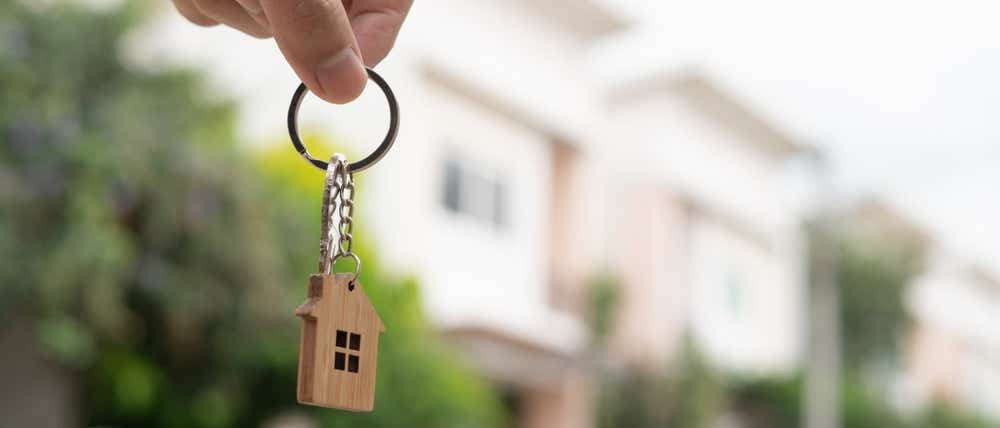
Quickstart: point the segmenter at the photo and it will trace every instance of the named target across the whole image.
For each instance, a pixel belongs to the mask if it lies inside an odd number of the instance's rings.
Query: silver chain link
[[[347,163],[346,159],[338,169],[338,177],[340,185],[338,188],[339,202],[339,220],[338,231],[340,235],[338,245],[338,255],[344,255],[353,254],[353,222],[355,185],[353,179],[353,174],[347,172]]]
[[[355,187],[352,173],[348,172],[348,163],[345,156],[336,153],[331,159],[328,165],[323,197],[321,228],[321,242],[319,268],[320,274],[331,274],[333,266],[337,259],[344,257],[353,258],[356,266],[355,275],[350,284],[352,290],[356,279],[360,276],[361,266],[359,257],[353,253],[353,220]],[[337,226],[333,227],[336,219]]]

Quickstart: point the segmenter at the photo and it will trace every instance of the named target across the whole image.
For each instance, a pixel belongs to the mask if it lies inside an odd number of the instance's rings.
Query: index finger
[[[357,98],[363,90],[367,80],[367,74],[363,67],[358,47],[346,12],[340,0],[260,0],[261,6],[270,24],[279,48],[297,75],[310,90],[320,97],[330,102],[345,103]]]
[[[381,61],[391,49],[412,4],[413,0],[355,0],[350,2],[347,11],[364,61],[367,66],[372,67]]]

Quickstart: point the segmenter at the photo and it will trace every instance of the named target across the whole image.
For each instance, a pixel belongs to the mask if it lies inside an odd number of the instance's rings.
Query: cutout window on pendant
[[[340,330],[336,330],[336,349],[334,355],[334,370],[346,371],[357,374],[359,370],[360,358],[357,352],[361,350],[361,335],[356,333]]]

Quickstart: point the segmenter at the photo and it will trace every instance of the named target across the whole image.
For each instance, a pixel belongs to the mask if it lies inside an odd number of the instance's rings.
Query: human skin
[[[389,53],[412,4],[412,0],[173,0],[176,9],[192,23],[202,26],[225,25],[259,38],[274,38],[281,52],[296,74],[314,94],[329,102],[340,104],[353,100],[359,96],[367,83],[367,76],[364,66],[373,67]]]

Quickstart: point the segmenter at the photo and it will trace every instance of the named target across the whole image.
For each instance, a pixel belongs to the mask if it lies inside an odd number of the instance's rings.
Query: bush
[[[931,406],[925,411],[908,417],[899,414],[860,380],[850,379],[842,383],[841,409],[842,427],[847,428],[996,428],[1000,426],[970,414],[939,403]],[[739,413],[750,428],[791,428],[800,426],[802,419],[802,381],[797,377],[784,379],[760,379],[739,382],[732,390],[734,409]]]
[[[658,427],[698,428],[711,426],[721,416],[726,404],[726,391],[723,379],[706,365],[698,353],[689,345],[674,366],[659,373],[646,367],[633,367],[616,374],[604,375],[598,406],[598,426],[606,428],[623,427],[637,428]]]

